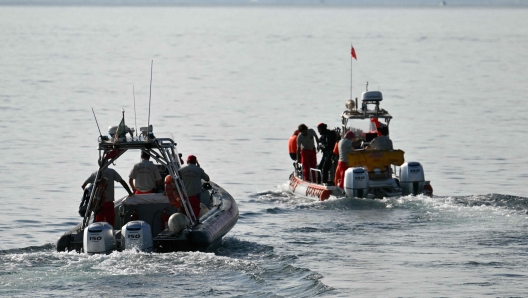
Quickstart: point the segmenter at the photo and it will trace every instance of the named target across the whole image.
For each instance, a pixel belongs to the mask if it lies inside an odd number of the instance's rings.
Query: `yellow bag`
[[[348,167],[364,167],[369,172],[370,172],[377,168],[383,171],[387,167],[391,165],[395,165],[399,166],[404,163],[404,151],[400,150],[358,150],[347,154],[348,162]]]

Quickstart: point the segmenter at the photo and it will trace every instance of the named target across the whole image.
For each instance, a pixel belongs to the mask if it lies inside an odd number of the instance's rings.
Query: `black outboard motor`
[[[84,191],[81,202],[79,206],[79,210],[78,211],[80,216],[83,217],[85,216],[88,206],[89,198],[90,200],[90,195],[92,191],[93,185],[92,183],[88,183],[85,188]]]

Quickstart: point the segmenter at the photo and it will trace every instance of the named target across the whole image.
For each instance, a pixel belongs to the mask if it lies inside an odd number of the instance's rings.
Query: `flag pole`
[[[352,69],[353,59],[357,59],[356,53],[352,44],[351,45],[351,69],[350,86],[350,99],[353,100],[352,87],[353,86],[352,81]]]
[[[352,53],[351,56],[351,70],[350,85],[350,99],[353,100],[352,88],[353,84],[352,83],[352,65],[353,60]],[[351,54],[353,48],[352,44],[351,43]]]

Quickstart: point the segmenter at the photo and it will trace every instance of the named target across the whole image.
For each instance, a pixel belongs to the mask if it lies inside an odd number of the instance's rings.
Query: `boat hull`
[[[114,227],[117,244],[116,250],[121,251],[120,245],[121,229],[130,219],[125,219],[131,210],[139,209],[140,219],[144,220],[152,226],[153,238],[153,252],[194,251],[203,251],[208,252],[213,251],[221,245],[223,236],[226,234],[234,227],[238,220],[239,211],[236,202],[230,194],[217,184],[210,182],[212,189],[202,192],[202,197],[204,197],[212,202],[208,212],[200,218],[199,223],[179,234],[175,234],[168,229],[162,229],[159,217],[164,210],[174,213],[175,209],[168,202],[164,203],[155,202],[147,204],[128,206],[123,202],[126,197],[120,200],[115,202],[116,222]],[[83,231],[81,223],[61,236],[57,242],[57,251],[72,251],[83,252]]]
[[[295,173],[291,173],[289,180],[289,191],[296,195],[304,197],[313,198],[322,201],[327,200],[331,195],[338,196],[344,196],[343,191],[339,187],[333,186],[328,186],[315,183],[308,182],[301,179],[295,176]]]
[[[370,180],[368,189],[362,196],[357,196],[347,195],[347,192],[339,187],[319,184],[303,180],[296,176],[294,171],[289,178],[289,191],[295,195],[298,196],[316,199],[320,201],[326,201],[330,196],[341,197],[360,197],[372,199],[381,199],[385,197],[396,197],[404,195],[401,188],[399,186],[399,181],[398,177],[376,180]],[[433,196],[433,190],[429,181],[424,181],[422,188],[414,193],[409,193],[413,195],[424,194],[429,196]]]

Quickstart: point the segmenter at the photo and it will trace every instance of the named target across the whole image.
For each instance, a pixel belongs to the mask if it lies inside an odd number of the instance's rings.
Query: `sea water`
[[[528,59],[527,10],[500,8],[374,8],[328,7],[323,5],[311,7],[0,7],[0,128],[2,132],[0,174],[0,296],[26,296],[291,297],[325,296],[332,297],[522,297],[527,295],[528,269],[527,128]],[[186,252],[155,254],[128,252],[99,255],[54,252],[56,240],[81,220],[77,213],[84,180],[96,169],[98,129],[91,108],[95,111],[102,135],[120,122],[124,108],[126,124],[133,128],[153,124],[155,133],[172,133],[183,155],[194,154],[206,172],[236,199],[241,217],[216,253]],[[313,128],[321,122],[337,128],[347,98],[358,97],[368,86],[369,90],[383,91],[382,107],[394,115],[389,131],[395,147],[404,150],[406,161],[420,161],[434,189],[434,197],[403,197],[378,200],[332,198],[324,202],[295,198],[286,191],[288,177],[293,169],[287,150],[287,140],[301,122]],[[140,158],[138,152],[121,159],[113,166],[127,182],[130,169]],[[351,69],[350,44],[358,54]],[[126,192],[117,184],[116,196]],[[152,89],[150,85],[151,61],[153,65]]]

